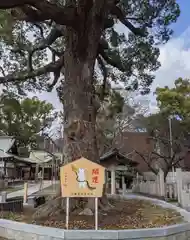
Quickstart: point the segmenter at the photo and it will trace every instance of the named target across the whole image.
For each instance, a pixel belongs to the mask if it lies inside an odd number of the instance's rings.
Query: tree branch
[[[50,32],[48,36],[45,39],[43,33],[43,29],[40,30],[41,36],[43,40],[42,41],[39,45],[28,51],[28,71],[33,71],[32,62],[32,58],[34,53],[37,51],[44,50],[42,49],[49,48],[52,52],[52,53],[59,56],[60,58],[60,56],[55,50],[50,47],[50,45],[54,43],[57,39],[58,38],[61,36],[62,36],[62,32],[56,28],[53,28]]]
[[[183,157],[181,157],[174,162],[173,163],[171,166],[175,166],[174,167],[185,158]]]
[[[55,62],[52,62],[46,65],[45,66],[32,71],[33,72],[24,71],[17,73],[10,74],[6,76],[2,77],[0,77],[0,84],[4,84],[10,82],[21,82],[25,81],[30,78],[34,78],[42,75],[46,73],[54,72],[56,71],[63,66],[64,62],[63,57],[61,58]]]
[[[143,29],[134,27],[127,19],[125,15],[122,11],[118,6],[114,6],[111,11],[111,13],[117,17],[120,21],[122,23],[132,32],[136,35],[138,35],[142,37],[145,37],[146,35],[144,30]]]
[[[104,99],[106,86],[107,78],[108,73],[107,75],[107,69],[100,55],[99,57],[98,55],[97,59],[99,66],[100,69],[103,75],[103,80],[102,87],[100,95],[100,100],[103,101]]]
[[[107,63],[108,64],[116,68],[122,72],[125,72],[125,70],[121,63],[113,60],[113,59],[108,56],[104,50],[103,46],[100,44],[99,47],[99,53],[101,56]]]
[[[26,4],[30,4],[31,5],[36,2],[40,2],[41,1],[41,2],[44,0],[7,0],[5,1],[1,1],[0,4],[0,9],[8,9],[22,6]]]
[[[137,151],[135,151],[143,160],[147,165],[152,172],[156,175],[158,174],[158,170],[157,172],[151,165],[151,162],[147,161],[143,154]],[[150,160],[150,157],[149,158]]]
[[[7,9],[19,7],[23,12],[25,15],[25,17],[20,16],[17,12],[16,10],[12,10],[12,14],[16,17],[21,20],[24,20],[32,22],[39,22],[51,19],[52,20],[59,24],[63,25],[67,25],[72,27],[76,27],[76,19],[77,15],[76,8],[71,6],[58,6],[58,5],[45,0],[9,0],[7,1],[1,1],[0,5],[0,9]]]
[[[165,156],[164,156],[154,151],[151,153],[159,157],[160,158],[166,159],[165,158],[169,159],[171,157],[167,156],[169,157]]]

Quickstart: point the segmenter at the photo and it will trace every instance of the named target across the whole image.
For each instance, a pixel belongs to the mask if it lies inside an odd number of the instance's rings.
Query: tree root
[[[61,209],[61,207],[62,203],[61,205],[62,198],[61,197],[57,197],[57,198],[52,199],[47,202],[44,204],[38,207],[36,211],[33,215],[32,217],[34,221],[35,220],[51,216],[51,215],[56,213],[60,211]]]
[[[66,199],[59,196],[57,196],[53,198],[49,198],[47,202],[44,204],[38,207],[36,211],[33,215],[32,218],[33,220],[37,220],[49,217],[58,215],[61,213],[65,212],[66,208]],[[70,212],[71,212],[77,215],[85,215],[90,216],[94,215],[95,209],[95,203],[94,198],[85,199],[83,198],[70,198],[69,208]],[[104,213],[110,210],[114,207],[109,202],[106,196],[99,199],[98,204],[99,212],[103,212]]]

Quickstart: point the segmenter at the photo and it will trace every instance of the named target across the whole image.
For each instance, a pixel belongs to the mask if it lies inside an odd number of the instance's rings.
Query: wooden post
[[[2,191],[1,194],[1,202],[4,203],[6,202],[7,198],[7,192],[6,191]]]
[[[164,177],[164,173],[162,169],[160,167],[159,171],[158,175],[159,173],[159,185],[160,195],[161,197],[165,197],[165,186]]]
[[[33,179],[32,178],[32,167],[30,165],[29,176],[29,180]]]
[[[112,169],[111,172],[111,193],[112,195],[115,194],[116,187],[115,184],[115,170]]]
[[[5,159],[4,162],[4,177],[6,177],[7,173],[7,161],[6,160],[8,159]]]
[[[24,194],[23,203],[26,204],[27,202],[28,188],[28,183],[26,183],[28,182],[24,183]]]
[[[96,196],[95,201],[95,230],[98,230],[98,199]]]
[[[125,195],[126,193],[126,187],[125,180],[125,176],[122,175],[122,194]]]
[[[66,228],[68,231],[69,225],[69,197],[67,197],[66,200]]]
[[[139,182],[139,173],[137,171],[136,176],[136,183],[138,186]]]
[[[105,172],[105,177],[106,189],[106,193],[110,193],[108,192],[109,186],[109,172],[107,169]]]
[[[183,208],[183,203],[182,199],[183,201],[182,195],[183,187],[182,176],[182,172],[181,168],[177,168],[176,170],[176,174],[177,188],[177,193],[178,203],[182,205]]]
[[[39,164],[36,163],[35,172],[35,180],[37,183],[38,179],[38,174],[39,168]]]
[[[42,178],[44,181],[44,165],[43,163],[42,170]]]

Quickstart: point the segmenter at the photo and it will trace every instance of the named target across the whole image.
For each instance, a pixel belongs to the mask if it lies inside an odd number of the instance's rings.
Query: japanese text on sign
[[[81,158],[68,164],[60,168],[61,184],[62,196],[65,197],[101,197],[103,192],[103,185],[105,182],[105,168],[102,166],[98,164],[88,160],[84,158]]]
[[[99,182],[98,179],[99,181],[98,177],[99,173],[99,169],[97,168],[93,169],[92,170],[92,183],[98,184],[97,183]]]

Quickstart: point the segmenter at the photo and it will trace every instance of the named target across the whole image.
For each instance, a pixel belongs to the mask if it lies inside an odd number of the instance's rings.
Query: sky
[[[176,23],[172,24],[172,28],[174,32],[173,37],[164,45],[160,47],[160,55],[159,59],[161,63],[161,66],[155,74],[156,77],[152,85],[151,89],[151,93],[149,96],[150,102],[151,100],[150,106],[152,113],[157,109],[155,97],[153,93],[157,87],[162,87],[167,86],[172,87],[176,79],[180,77],[185,78],[190,78],[190,20],[189,13],[190,5],[190,1],[186,0],[178,0],[179,6],[180,4],[181,14]]]
[[[150,105],[150,111],[153,112],[157,110],[156,104],[155,97],[153,93],[157,87],[162,87],[167,86],[171,87],[176,79],[179,77],[190,78],[190,15],[189,17],[190,1],[188,0],[178,0],[179,6],[180,4],[181,14],[176,23],[171,26],[174,32],[173,37],[164,45],[160,47],[160,55],[159,59],[161,63],[161,67],[155,73],[156,77],[151,87],[151,94],[145,97],[148,98],[150,102],[149,107]],[[38,96],[43,100],[46,100],[52,103],[56,109],[62,110],[62,107],[58,99],[55,90],[51,93],[42,93]]]

